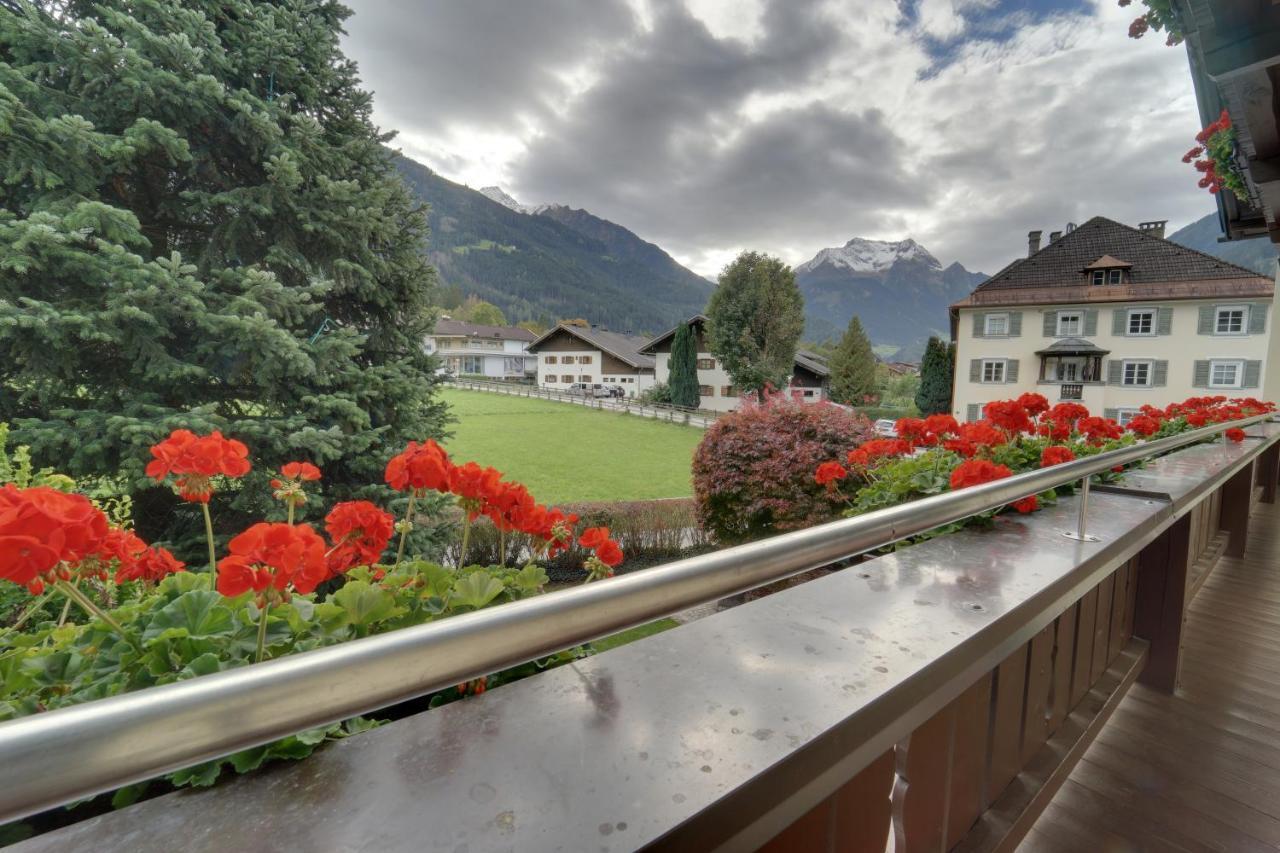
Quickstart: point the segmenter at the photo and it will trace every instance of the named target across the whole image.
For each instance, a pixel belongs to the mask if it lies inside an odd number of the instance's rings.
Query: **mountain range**
[[[1222,233],[1216,211],[1169,235],[1171,241],[1253,270],[1269,277],[1276,274],[1277,247],[1265,238],[1219,242]]]
[[[681,265],[658,246],[611,221],[562,204],[524,205],[496,185],[476,190],[448,180],[413,160],[398,156],[397,167],[418,199],[429,205],[430,257],[443,283],[496,304],[512,322],[534,319],[548,324],[564,318],[583,318],[619,331],[642,334],[659,332],[702,310],[715,285]],[[855,313],[881,356],[917,360],[929,335],[948,336],[948,306],[967,295],[988,276],[955,262],[945,267],[925,248],[912,239],[885,241],[854,237],[842,246],[822,249],[794,269],[806,306],[805,341],[837,340]],[[1216,214],[1211,214],[1170,235],[1171,240],[1269,275],[1276,271],[1276,249],[1267,239],[1220,243]]]
[[[584,318],[621,332],[658,333],[703,310],[714,285],[676,262],[666,252],[620,226],[584,211],[553,204],[528,209],[494,186],[482,192],[448,180],[409,158],[397,157],[397,168],[416,197],[429,205],[429,256],[444,286],[454,286],[500,307],[511,322],[535,320],[548,324],[567,318]]]

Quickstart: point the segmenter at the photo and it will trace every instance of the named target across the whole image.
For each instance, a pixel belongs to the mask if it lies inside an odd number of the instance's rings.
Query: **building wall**
[[[637,369],[571,335],[559,333],[540,344],[537,354],[537,385],[551,389],[565,391],[574,383],[621,385],[628,396],[633,397],[654,385],[654,374],[652,370]]]
[[[715,364],[713,368],[701,367],[697,368],[697,378],[703,392],[700,399],[700,408],[715,411],[730,411],[736,408],[740,400],[736,393],[732,380],[722,367],[719,359],[712,354],[704,351],[697,354],[698,362]],[[670,377],[670,353],[668,348],[666,352],[660,351],[655,354],[655,374],[658,382],[669,383]]]
[[[953,414],[962,421],[987,402],[1011,398],[1028,391],[1042,393],[1052,404],[1061,401],[1061,382],[1040,381],[1041,356],[1035,355],[1060,339],[1057,334],[1045,335],[1045,314],[1076,310],[1096,312],[1093,324],[1085,323],[1078,336],[1110,352],[1102,357],[1101,383],[1084,384],[1081,402],[1096,414],[1118,414],[1149,404],[1161,407],[1193,396],[1214,395],[1264,397],[1275,400],[1280,377],[1271,343],[1272,308],[1270,300],[1254,298],[1237,302],[1227,299],[1028,306],[1013,308],[966,308],[959,310]],[[1201,309],[1243,304],[1249,306],[1242,334],[1201,333]],[[1196,363],[1216,360],[1243,361],[1240,388],[1209,387],[1196,376]],[[1143,387],[1114,383],[1111,362],[1150,361],[1154,380],[1160,379],[1155,365],[1165,363],[1164,383]],[[1017,379],[997,384],[971,381],[971,362],[976,359],[1005,359],[1017,362]],[[1156,334],[1141,337],[1127,334],[1127,325],[1117,335],[1113,312],[1141,308],[1156,309]],[[1019,321],[1010,324],[1019,334],[989,337],[975,334],[975,316],[995,313],[1020,315]],[[1169,312],[1166,328],[1159,328],[1159,311]]]
[[[444,336],[428,335],[424,343],[424,351],[439,356],[442,367],[456,374],[481,375],[495,379],[522,378],[533,374],[535,369],[534,356],[527,353],[527,342],[507,339],[471,338],[460,336]],[[512,359],[522,360],[525,369],[520,369],[521,362]]]

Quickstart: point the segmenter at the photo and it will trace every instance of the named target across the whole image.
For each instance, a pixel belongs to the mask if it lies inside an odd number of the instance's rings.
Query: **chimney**
[[[1062,231],[1054,231],[1050,233],[1049,241],[1051,244],[1058,241],[1062,235]]]
[[[1159,238],[1163,239],[1164,237],[1167,220],[1156,221],[1140,222],[1139,229],[1142,233]]]
[[[1032,255],[1039,251],[1042,232],[1038,230],[1033,230],[1028,233],[1028,256]]]

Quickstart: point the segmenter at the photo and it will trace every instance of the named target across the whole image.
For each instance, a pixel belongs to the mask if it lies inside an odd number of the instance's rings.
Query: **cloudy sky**
[[[1156,34],[1135,42],[1126,36],[1135,8],[1087,0],[351,0],[346,47],[375,96],[375,116],[406,154],[471,187],[499,184],[523,203],[558,202],[585,209],[633,229],[700,273],[713,274],[743,247],[766,250],[795,263],[852,237],[916,238],[946,264],[958,259],[970,269],[993,272],[1024,251],[1028,229],[1052,230],[1099,213],[1128,223],[1167,218],[1174,229],[1211,211],[1212,202],[1180,159],[1199,128],[1184,48],[1167,48]]]

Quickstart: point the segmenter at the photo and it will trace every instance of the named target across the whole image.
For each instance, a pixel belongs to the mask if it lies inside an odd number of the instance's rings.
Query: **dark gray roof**
[[[496,339],[506,339],[529,342],[534,341],[537,336],[528,330],[514,326],[494,326],[470,323],[456,320],[441,318],[436,322],[433,334],[438,335],[463,336]]]
[[[1038,355],[1043,354],[1052,355],[1093,354],[1102,355],[1110,352],[1083,338],[1068,337],[1057,341],[1048,347],[1037,352]]]
[[[648,339],[640,336],[630,336],[593,326],[588,327],[566,324],[560,324],[535,340],[527,347],[531,351],[536,351],[543,342],[558,332],[566,332],[620,359],[633,367],[640,369],[652,369],[655,365],[654,357],[642,354],[638,351],[648,343]]]
[[[795,361],[798,366],[808,370],[816,375],[824,377],[829,376],[830,370],[825,359],[814,353],[803,350],[797,350],[795,357]]]
[[[655,337],[647,341],[641,349],[642,352],[652,352],[653,348],[659,345],[674,336],[675,332],[683,325],[689,324],[698,325],[707,323],[707,317],[702,314],[696,314]]]
[[[1095,217],[1026,258],[1016,261],[977,287],[974,294],[1001,289],[1077,286],[1084,282],[1083,270],[1105,255],[1122,258],[1132,266],[1130,270],[1131,282],[1136,287],[1149,283],[1261,278],[1258,273],[1102,217]]]

